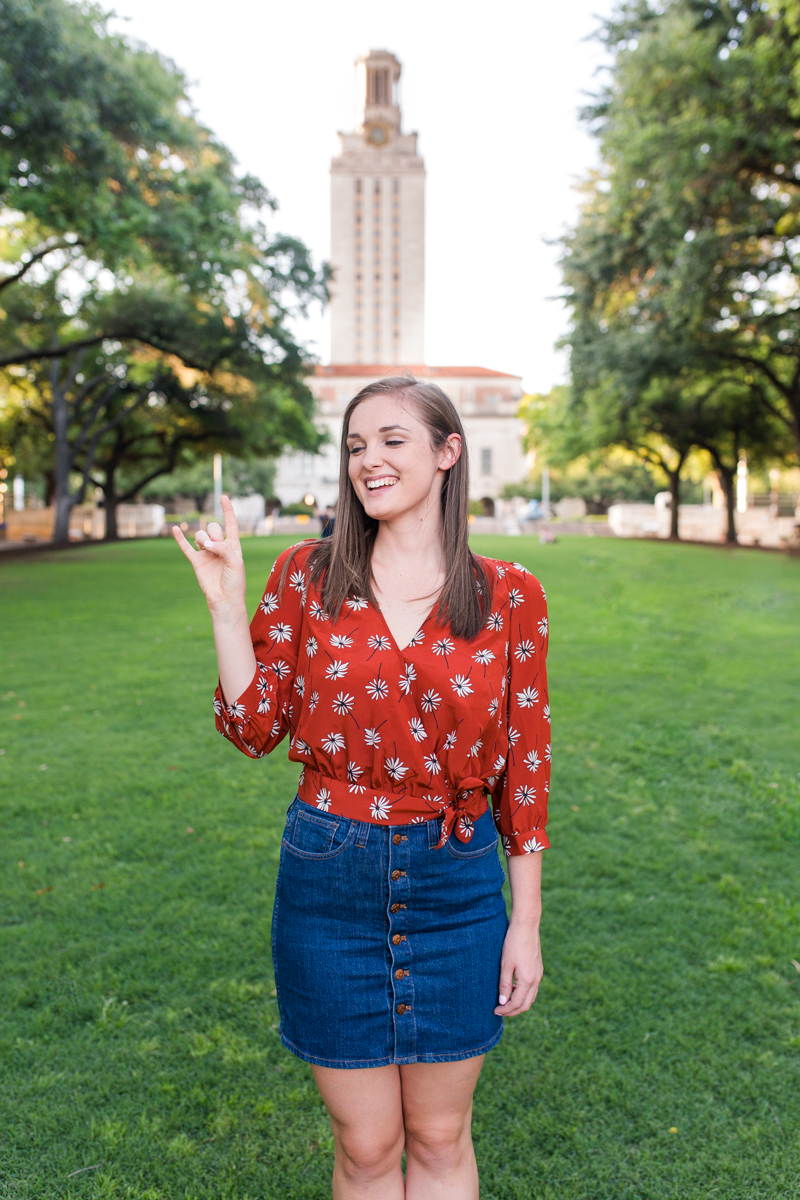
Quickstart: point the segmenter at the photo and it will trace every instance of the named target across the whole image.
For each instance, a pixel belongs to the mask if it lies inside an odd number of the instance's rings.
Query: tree
[[[142,458],[143,393],[130,386],[125,363],[161,355],[161,372],[197,371],[193,385],[205,389],[207,414],[216,395],[222,408],[247,394],[264,453],[289,444],[315,449],[319,438],[312,421],[313,400],[304,383],[306,356],[288,329],[287,317],[326,295],[327,270],[315,271],[304,246],[294,238],[268,236],[259,213],[274,203],[258,180],[235,173],[232,155],[186,111],[183,78],[171,64],[108,33],[104,15],[53,0],[5,0],[0,12],[0,100],[7,123],[0,128],[0,200],[22,216],[15,220],[7,210],[0,250],[6,263],[0,324],[0,367],[29,367],[42,388],[55,445],[56,540],[66,539],[70,508],[84,496],[99,452],[113,440],[119,454]],[[168,464],[175,448],[170,437],[160,458]],[[80,464],[81,484],[73,490],[69,481]],[[241,429],[228,437],[241,446]],[[110,363],[116,353],[126,361]]]
[[[795,172],[797,38],[782,6],[768,12],[760,3],[674,0],[658,9],[643,3],[623,7],[602,32],[614,59],[608,85],[586,116],[600,139],[604,168],[588,181],[582,218],[564,243],[563,271],[574,316],[570,339],[575,394],[588,404],[599,389],[618,397],[620,417],[666,431],[665,418],[671,414],[684,441],[710,446],[709,413],[728,427],[715,430],[763,457],[786,455],[788,433],[800,453],[800,351],[797,275],[800,164]],[[747,404],[730,399],[747,394]]]

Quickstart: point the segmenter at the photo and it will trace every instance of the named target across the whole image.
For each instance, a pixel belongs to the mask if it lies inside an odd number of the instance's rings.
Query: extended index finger
[[[239,542],[239,535],[238,524],[232,504],[227,495],[221,495],[221,505],[224,517],[225,535],[226,540],[231,540]]]

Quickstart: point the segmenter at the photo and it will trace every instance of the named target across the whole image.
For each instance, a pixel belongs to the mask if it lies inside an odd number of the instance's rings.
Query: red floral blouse
[[[258,667],[252,683],[234,704],[227,705],[218,687],[215,698],[217,729],[247,755],[261,758],[290,735],[289,758],[303,764],[297,792],[304,802],[348,818],[393,826],[444,817],[440,845],[454,832],[461,842],[470,840],[474,820],[486,811],[489,792],[495,821],[508,855],[530,853],[550,846],[545,833],[551,754],[546,667],[548,624],[545,594],[539,583],[523,566],[483,559],[493,598],[484,630],[471,642],[456,638],[430,615],[404,649],[397,646],[381,614],[364,598],[349,598],[335,623],[325,612],[306,566],[312,542],[297,547],[281,597],[278,584],[290,549],[276,560],[250,630]]]

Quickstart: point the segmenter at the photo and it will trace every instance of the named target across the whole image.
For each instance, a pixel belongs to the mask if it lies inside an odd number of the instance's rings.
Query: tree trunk
[[[54,498],[56,511],[53,541],[57,544],[66,544],[69,539],[69,522],[71,511],[75,501],[70,492],[69,480],[71,461],[69,441],[69,419],[67,398],[58,378],[58,360],[54,360],[54,367],[51,372],[52,390],[52,412],[55,447],[55,479]]]
[[[105,541],[118,541],[117,511],[118,503],[115,491],[113,475],[107,476],[103,487],[105,512]]]
[[[670,532],[670,540],[679,540],[679,515],[680,493],[680,472],[683,466],[682,461],[677,470],[668,472],[671,501]]]
[[[735,472],[718,463],[717,475],[725,495],[727,519],[726,544],[737,544],[738,540],[735,522],[736,501],[735,490]]]

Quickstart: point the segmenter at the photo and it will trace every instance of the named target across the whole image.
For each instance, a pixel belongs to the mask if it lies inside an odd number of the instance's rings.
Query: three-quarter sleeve
[[[279,556],[271,571],[264,594],[250,625],[251,638],[256,659],[256,672],[247,689],[232,704],[227,704],[218,684],[214,699],[216,726],[219,732],[249,757],[261,757],[276,747],[296,722],[293,694],[301,635],[303,608],[308,586],[305,570],[294,560],[282,589],[280,585],[284,564],[295,548],[291,548]]]
[[[550,844],[545,832],[551,763],[550,711],[547,685],[546,660],[549,636],[546,597],[539,581],[523,568],[516,565],[507,567],[505,579],[508,587],[507,619],[509,632],[507,690],[508,753],[504,770],[493,791],[493,809],[497,826],[507,855],[520,855],[548,848]]]

